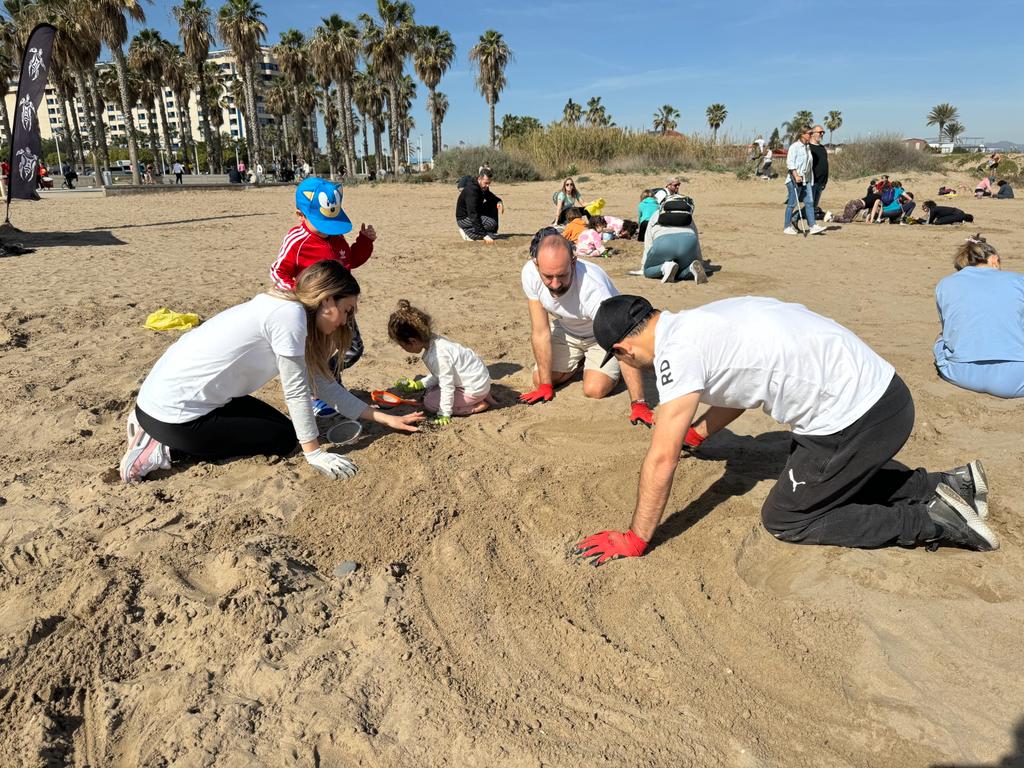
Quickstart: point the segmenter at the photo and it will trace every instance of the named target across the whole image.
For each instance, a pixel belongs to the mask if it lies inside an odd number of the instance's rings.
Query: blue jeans
[[[799,198],[801,194],[804,204],[804,213],[809,227],[815,227],[813,187],[809,184],[796,185],[791,178],[786,182],[788,194],[784,227],[792,227],[792,216],[798,205]]]
[[[937,371],[943,379],[962,388],[1003,398],[1015,398],[1024,397],[1024,362],[1012,361],[982,361],[970,363],[949,362],[943,339],[939,338],[933,348]]]

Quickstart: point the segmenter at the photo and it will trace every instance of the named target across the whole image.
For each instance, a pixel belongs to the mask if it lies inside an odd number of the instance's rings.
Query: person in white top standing
[[[606,273],[597,265],[576,258],[573,245],[553,228],[539,230],[531,244],[531,258],[522,269],[522,286],[528,302],[531,325],[531,342],[536,363],[533,373],[533,390],[522,395],[520,400],[530,405],[553,400],[555,386],[571,379],[583,363],[583,392],[586,397],[600,399],[611,393],[620,376],[620,369],[615,359],[600,362],[603,353],[594,337],[593,319],[602,301],[619,293]],[[639,371],[631,368],[621,372],[631,399],[630,422],[649,427],[653,426],[653,414],[644,398],[642,377]]]
[[[183,336],[164,352],[144,381],[128,423],[128,447],[119,467],[123,482],[134,484],[156,468],[170,469],[173,452],[208,461],[255,455],[288,455],[299,443],[310,466],[331,477],[350,477],[357,467],[346,457],[325,451],[319,443],[319,429],[312,410],[310,378],[317,396],[334,406],[345,417],[382,423],[398,431],[415,432],[422,412],[400,417],[388,415],[366,405],[340,385],[328,368],[332,353],[348,349],[360,288],[350,272],[337,261],[323,260],[302,271],[292,292],[271,291],[224,311]],[[265,402],[251,396],[275,376],[279,375],[291,420]]]
[[[400,378],[395,385],[406,392],[415,393],[422,392],[424,409],[437,415],[431,422],[439,426],[450,424],[452,416],[466,416],[483,411],[496,403],[490,395],[491,381],[489,371],[479,356],[471,350],[434,332],[431,317],[405,300],[399,300],[398,310],[389,317],[388,336],[409,354],[423,354],[422,360],[430,373],[426,378],[418,379]]]
[[[608,353],[626,366],[654,370],[660,399],[652,441],[641,470],[638,499],[629,531],[605,531],[580,541],[576,551],[600,564],[621,556],[638,556],[644,553],[661,519],[683,445],[695,447],[749,409],[759,407],[778,421],[791,426],[793,443],[787,463],[761,509],[763,524],[777,538],[786,542],[872,548],[884,546],[946,543],[980,551],[998,549],[998,539],[986,523],[988,482],[980,460],[942,473],[912,470],[892,459],[911,435],[915,410],[909,390],[891,366],[846,328],[803,307],[767,298],[749,297],[727,299],[677,313],[655,310],[645,298],[619,295],[604,302],[595,317],[595,336]],[[711,406],[695,421],[699,402]]]
[[[811,127],[805,126],[800,129],[797,140],[790,145],[787,154],[787,178],[786,182],[788,196],[785,216],[784,233],[791,235],[800,234],[793,224],[793,216],[801,199],[804,203],[804,213],[810,234],[822,234],[827,229],[815,223],[813,191],[813,157],[808,146],[811,138]]]

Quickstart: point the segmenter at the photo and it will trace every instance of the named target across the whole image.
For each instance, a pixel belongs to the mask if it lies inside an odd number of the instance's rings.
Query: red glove
[[[587,537],[579,542],[575,548],[575,553],[583,558],[594,558],[591,563],[595,566],[600,566],[609,561],[621,557],[637,557],[643,554],[648,544],[635,534],[631,529],[623,533],[616,531],[604,531]]]
[[[698,448],[706,438],[701,436],[691,425],[684,439],[684,445],[691,448]]]
[[[633,425],[641,424],[649,428],[653,427],[653,422],[654,415],[646,401],[641,400],[631,401],[630,423]]]
[[[554,395],[553,384],[541,384],[536,390],[522,394],[519,399],[523,403],[532,405],[541,402],[547,402],[552,400]]]

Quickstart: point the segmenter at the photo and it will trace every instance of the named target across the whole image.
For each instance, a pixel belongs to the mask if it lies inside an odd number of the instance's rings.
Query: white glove
[[[321,447],[311,452],[304,452],[304,456],[311,466],[324,475],[335,478],[349,478],[355,475],[357,468],[353,462],[343,456],[325,451]]]

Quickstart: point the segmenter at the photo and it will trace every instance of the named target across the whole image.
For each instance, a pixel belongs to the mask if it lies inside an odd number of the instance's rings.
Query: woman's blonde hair
[[[337,351],[339,368],[344,366],[344,354],[350,347],[353,335],[351,323],[342,326],[330,334],[324,334],[317,324],[317,313],[323,301],[327,299],[339,300],[343,298],[360,295],[360,287],[350,271],[335,260],[323,260],[312,265],[301,272],[292,291],[271,291],[272,295],[301,303],[306,310],[307,330],[304,353],[307,369],[326,378],[333,378],[328,361]]]
[[[980,233],[968,238],[958,248],[954,258],[954,266],[957,271],[969,266],[986,265],[990,256],[998,254],[996,248],[987,242]]]
[[[398,309],[390,315],[388,326],[388,332],[389,338],[398,343],[406,343],[413,340],[421,342],[424,346],[428,345],[433,334],[431,317],[426,313],[410,304],[407,300],[403,299],[398,301]]]

